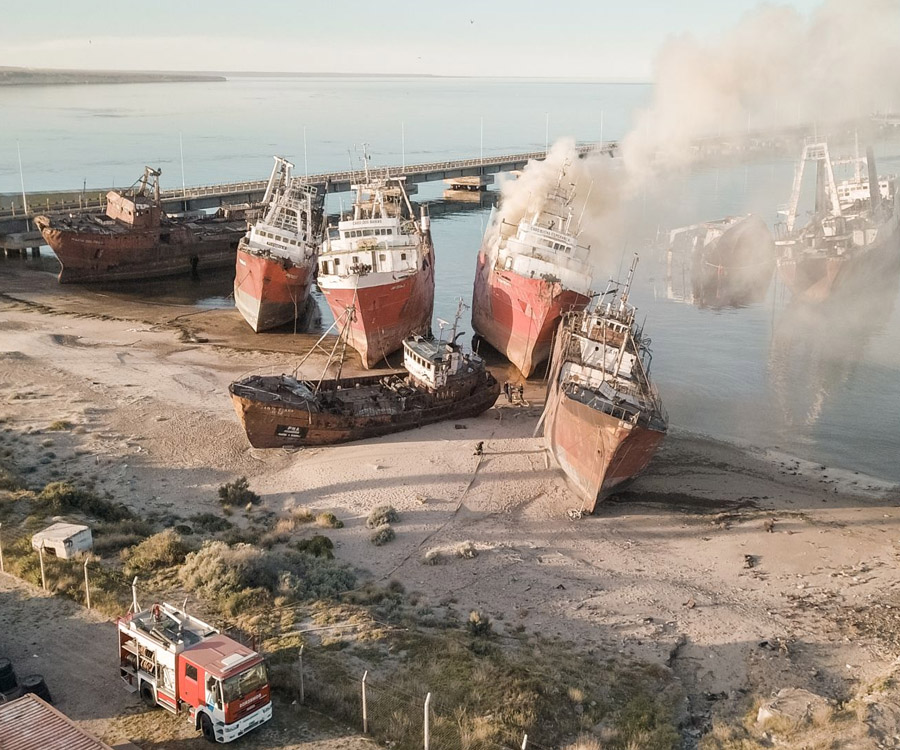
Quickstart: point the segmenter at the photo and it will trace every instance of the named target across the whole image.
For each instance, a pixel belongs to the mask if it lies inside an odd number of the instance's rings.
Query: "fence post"
[[[527,746],[528,737],[527,733],[524,735],[521,747],[521,750],[526,750]]]
[[[87,555],[85,559],[84,566],[84,577],[86,600],[86,605],[87,609],[91,609],[91,603],[89,583],[88,570],[88,564],[90,560],[90,555]]]
[[[361,685],[362,707],[362,713],[363,733],[368,734],[367,698],[366,689],[366,682],[368,671],[366,670],[363,675]]]
[[[43,544],[42,542],[38,549],[39,554],[40,568],[41,577],[42,585],[43,590],[47,590],[46,580],[45,575],[45,569],[43,555]]]
[[[426,697],[424,707],[424,750],[430,750],[430,713],[431,693],[429,692]]]
[[[0,572],[5,572],[2,549],[2,523],[0,523]]]
[[[303,668],[303,654],[304,646],[305,645],[301,644],[299,652],[299,665],[300,687],[300,702],[302,705],[305,701],[304,679]]]

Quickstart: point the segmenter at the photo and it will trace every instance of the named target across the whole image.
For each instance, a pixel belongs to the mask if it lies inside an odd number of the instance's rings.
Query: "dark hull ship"
[[[850,294],[865,294],[868,286],[893,269],[900,260],[900,202],[896,177],[879,178],[872,148],[867,149],[867,157],[849,160],[857,165],[855,178],[836,183],[833,164],[848,161],[832,162],[826,143],[805,145],[803,156],[798,166],[787,220],[777,244],[780,252],[777,263],[778,275],[797,301],[812,303],[827,301],[838,289]],[[804,166],[808,160],[816,164],[816,202],[813,216],[805,226],[795,230]],[[864,163],[868,169],[865,175],[860,168]]]
[[[180,274],[233,265],[238,242],[246,231],[246,220],[226,218],[222,216],[167,216],[161,207],[158,180],[161,171],[147,167],[142,178],[126,192],[109,191],[105,215],[87,214],[61,218],[39,215],[34,220],[44,239],[57,256],[62,266],[58,278],[61,283],[136,280]]]
[[[403,341],[405,372],[365,376],[314,380],[301,379],[296,374],[273,376],[253,375],[232,383],[229,388],[235,409],[251,444],[258,448],[327,445],[380,436],[410,429],[444,420],[474,417],[493,406],[499,394],[499,384],[477,355],[463,353],[456,342],[456,325],[449,341],[437,341],[415,336]]]

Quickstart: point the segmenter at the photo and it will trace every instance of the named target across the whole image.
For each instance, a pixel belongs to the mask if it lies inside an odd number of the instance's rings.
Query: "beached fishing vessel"
[[[806,302],[822,302],[839,289],[845,289],[850,293],[864,293],[867,286],[900,263],[900,201],[896,176],[879,178],[872,148],[868,147],[866,157],[832,161],[827,143],[806,144],[796,172],[786,223],[778,228],[776,243],[779,254],[777,265],[779,277],[790,289],[794,298]],[[804,170],[807,161],[816,164],[816,197],[813,215],[806,225],[796,228]],[[838,183],[835,179],[834,165],[854,164],[856,176]]]
[[[246,230],[246,217],[227,219],[223,217],[192,214],[168,215],[162,210],[158,181],[161,171],[146,166],[143,176],[127,190],[107,192],[106,214],[82,214],[65,217],[36,216],[34,222],[61,263],[59,282],[96,282],[145,279],[192,272],[233,265],[238,241]]]
[[[412,336],[403,341],[405,371],[358,377],[341,377],[340,370],[335,378],[307,379],[298,375],[300,364],[291,375],[252,375],[232,383],[229,389],[235,409],[251,444],[258,448],[335,444],[397,432],[444,420],[474,417],[493,406],[499,394],[499,384],[477,355],[464,352],[458,344],[457,323],[446,340]],[[341,340],[346,344],[351,310],[345,313]]]
[[[430,332],[434,295],[434,253],[430,231],[430,220],[423,207],[420,220],[416,220],[402,177],[371,178],[366,161],[365,181],[352,187],[356,192],[351,218],[339,220],[337,227],[328,227],[320,250],[317,282],[335,318],[340,319],[348,309],[354,310],[348,329],[348,344],[359,353],[364,367],[369,368],[400,348],[410,334],[426,335]]]
[[[262,218],[251,225],[238,245],[234,286],[235,305],[255,332],[271,329],[296,320],[305,311],[316,268],[321,229],[323,200],[315,188],[292,176],[293,165],[284,158],[275,157],[275,164],[263,199],[266,209]]]
[[[750,214],[696,224],[672,230],[669,234],[665,257],[666,267],[666,297],[705,307],[737,307],[761,301],[765,295],[775,271],[776,255],[774,240],[766,223],[758,216]]]
[[[589,247],[578,244],[579,229],[572,226],[573,214],[574,186],[564,186],[565,170],[564,166],[555,185],[516,226],[503,219],[503,207],[493,210],[478,256],[473,296],[472,321],[475,331],[492,346],[504,355],[527,377],[549,356],[554,332],[564,311],[584,309],[591,295],[592,273]]]
[[[564,314],[554,345],[546,404],[537,429],[542,427],[546,445],[583,502],[582,511],[592,512],[597,502],[619,489],[646,468],[667,431],[668,418],[650,378],[650,341],[635,323],[635,308],[627,301],[637,259],[636,255],[624,286],[612,283],[590,309]]]

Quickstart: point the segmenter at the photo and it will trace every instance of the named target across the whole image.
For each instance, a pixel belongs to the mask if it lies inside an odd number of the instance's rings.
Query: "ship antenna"
[[[635,270],[639,257],[637,252],[635,252],[625,285],[621,295],[620,308],[624,310],[625,305],[627,302]]]
[[[448,322],[438,317],[437,321],[439,324],[439,334],[438,343],[441,343],[443,340],[443,331],[445,326],[449,325]]]
[[[449,343],[454,344],[457,337],[458,324],[462,314],[463,310],[469,308],[465,304],[461,296],[458,301],[458,306],[450,336]]]
[[[579,217],[577,230],[576,235],[581,233],[582,222],[593,187],[594,181],[592,180],[590,184],[589,189],[584,202],[581,213]]]
[[[363,161],[364,165],[365,181],[367,185],[370,181],[369,162],[369,156],[367,150],[368,146],[367,142],[362,144],[363,150]]]

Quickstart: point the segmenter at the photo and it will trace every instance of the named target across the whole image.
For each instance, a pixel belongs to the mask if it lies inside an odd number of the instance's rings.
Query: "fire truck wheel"
[[[200,727],[203,737],[208,741],[214,743],[216,742],[215,734],[212,722],[208,715],[202,713],[200,720]]]
[[[157,703],[153,693],[152,687],[148,683],[143,683],[140,692],[141,698],[145,705],[149,707],[155,707]]]

